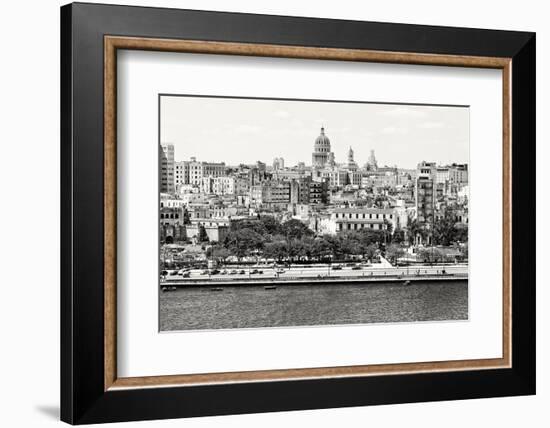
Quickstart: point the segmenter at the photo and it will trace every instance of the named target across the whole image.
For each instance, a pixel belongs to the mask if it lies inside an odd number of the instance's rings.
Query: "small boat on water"
[[[219,287],[215,287],[211,288],[211,291],[223,291],[223,288]]]
[[[164,292],[170,291],[174,291],[178,288],[177,287],[173,286],[170,287],[164,286],[160,289]]]
[[[407,286],[411,284],[411,281],[410,280],[406,280],[405,282],[404,280],[404,285],[408,285]]]
[[[271,286],[264,286],[264,290],[274,290],[278,288],[274,285],[269,285]]]

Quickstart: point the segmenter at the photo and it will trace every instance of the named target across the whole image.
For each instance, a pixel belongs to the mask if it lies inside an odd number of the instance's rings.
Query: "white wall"
[[[2,328],[0,363],[2,426],[34,427],[53,426],[58,423],[59,369],[59,172],[59,6],[63,3],[56,0],[4,2],[1,9],[0,28],[2,35],[2,65],[0,69],[1,143],[0,170],[2,201],[0,212],[1,261],[0,266],[0,324]],[[537,115],[538,127],[538,222],[549,208],[544,188],[550,184],[542,166],[550,161],[548,143],[548,127],[544,120],[550,113],[548,108],[550,33],[545,2],[532,0],[516,1],[466,1],[445,3],[436,0],[360,2],[355,0],[321,1],[272,0],[263,2],[242,0],[148,1],[125,1],[129,4],[380,21],[537,31],[538,79]],[[212,427],[351,426],[464,427],[489,425],[502,427],[541,426],[550,419],[544,405],[550,402],[550,371],[548,367],[550,318],[542,302],[548,301],[550,294],[542,285],[550,282],[548,272],[538,272],[538,395],[534,397],[510,398],[310,411],[152,422],[142,426]],[[542,243],[550,241],[549,231],[540,228],[538,234],[538,266],[545,260]],[[35,203],[33,209],[21,202],[30,195]],[[30,231],[34,232],[32,242],[24,238]],[[26,257],[33,259],[30,267]],[[23,210],[16,209],[19,201]]]

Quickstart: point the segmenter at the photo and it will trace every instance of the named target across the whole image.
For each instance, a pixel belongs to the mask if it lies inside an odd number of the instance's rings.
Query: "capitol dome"
[[[314,146],[314,152],[319,153],[328,153],[331,151],[330,140],[325,134],[324,131],[324,126],[323,128],[322,126],[320,135],[316,138]]]
[[[325,135],[324,128],[322,126],[320,135],[316,138],[312,155],[312,165],[315,167],[325,167],[329,161],[334,164],[334,157],[331,151],[330,139]]]

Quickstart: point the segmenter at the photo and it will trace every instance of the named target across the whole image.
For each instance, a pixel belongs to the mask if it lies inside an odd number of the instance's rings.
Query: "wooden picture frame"
[[[535,123],[535,35],[529,33],[360,22],[72,3],[61,8],[62,194],[62,279],[61,308],[62,420],[73,424],[255,412],[528,394],[535,393],[535,210],[534,181]],[[117,49],[375,62],[502,69],[503,80],[503,291],[503,358],[490,359],[336,367],[123,378],[116,374],[116,55]]]

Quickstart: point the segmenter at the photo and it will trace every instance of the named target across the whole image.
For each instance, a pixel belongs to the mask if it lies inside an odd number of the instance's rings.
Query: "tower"
[[[372,150],[370,151],[370,155],[369,157],[366,165],[366,169],[369,171],[376,171],[378,168],[374,150]]]
[[[354,152],[351,146],[350,147],[348,153],[348,164],[347,166],[348,170],[352,171],[356,171],[358,168],[357,164],[354,160]]]

